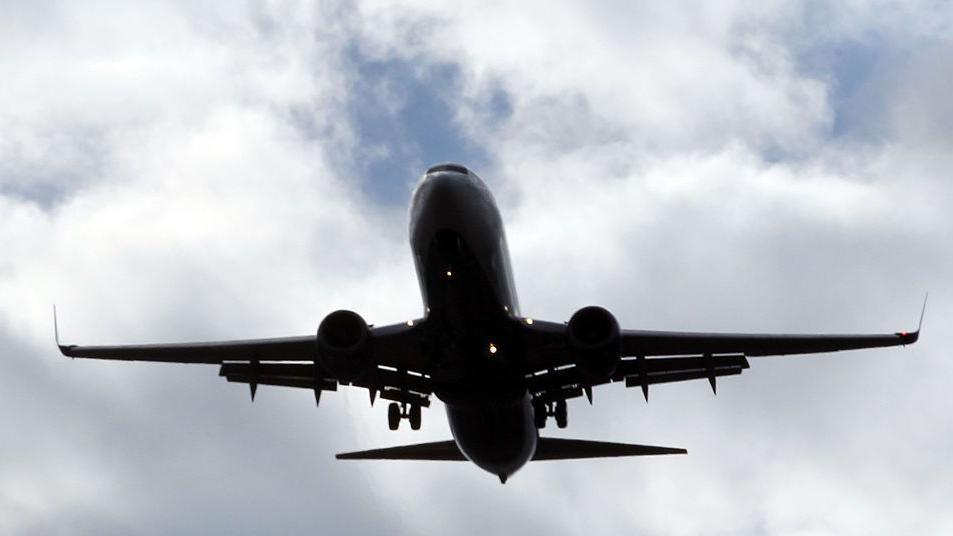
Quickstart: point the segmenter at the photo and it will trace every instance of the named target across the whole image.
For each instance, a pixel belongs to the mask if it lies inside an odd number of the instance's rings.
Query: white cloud
[[[354,6],[277,2],[261,6],[16,4],[0,35],[5,50],[0,61],[0,202],[0,338],[9,352],[0,382],[0,482],[0,531],[94,532],[128,526],[139,532],[335,531],[353,522],[357,531],[492,530],[533,526],[555,532],[856,534],[949,531],[953,522],[944,502],[953,490],[941,473],[951,442],[945,381],[950,253],[949,119],[942,37],[951,15],[927,4],[863,3],[805,6],[677,3],[646,5],[462,4],[446,8],[412,2],[374,2]],[[818,358],[755,360],[743,377],[724,381],[714,401],[704,385],[660,386],[645,405],[639,394],[609,387],[597,391],[594,408],[573,401],[571,435],[688,447],[691,455],[676,459],[529,465],[504,487],[471,466],[333,463],[331,452],[413,439],[384,433],[381,407],[368,412],[363,392],[329,394],[316,413],[308,394],[263,389],[252,408],[242,387],[222,385],[211,368],[61,361],[50,344],[49,303],[59,300],[65,337],[80,343],[278,335],[309,332],[331,308],[350,307],[379,323],[418,313],[402,211],[376,208],[358,194],[349,159],[364,153],[347,110],[360,79],[343,57],[352,45],[375,57],[457,66],[464,81],[456,103],[463,130],[495,160],[485,174],[504,209],[523,306],[531,314],[559,320],[586,303],[605,303],[632,327],[687,329],[887,331],[911,327],[922,288],[934,290],[923,342],[912,348]],[[833,139],[832,73],[810,72],[797,62],[807,47],[863,38],[866,32],[884,33],[908,61],[884,78],[888,129],[877,142],[848,144]],[[449,436],[438,403],[417,441]],[[504,118],[489,102],[502,90],[512,113]]]

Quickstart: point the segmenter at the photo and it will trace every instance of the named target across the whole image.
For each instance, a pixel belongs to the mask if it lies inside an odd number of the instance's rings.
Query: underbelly
[[[529,396],[526,394],[518,400],[502,403],[447,404],[446,409],[451,430],[458,447],[469,460],[486,471],[505,477],[511,475],[531,459],[535,451],[538,437],[533,418],[533,411]]]

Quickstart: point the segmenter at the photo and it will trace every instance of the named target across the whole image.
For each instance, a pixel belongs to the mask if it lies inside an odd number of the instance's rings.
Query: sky
[[[947,2],[874,0],[781,2],[459,2],[449,6],[418,0],[335,2],[73,2],[8,0],[0,24],[0,382],[0,533],[8,534],[523,533],[825,535],[953,532],[952,414],[950,345],[953,202],[953,6]],[[54,348],[51,304],[58,304],[63,342],[78,344],[230,339],[308,334],[334,308],[351,308],[376,325],[417,317],[422,311],[406,234],[409,193],[429,164],[463,162],[488,181],[503,212],[523,314],[561,321],[586,304],[603,304],[630,328],[762,332],[890,332],[915,328],[924,291],[931,291],[922,338],[915,346],[808,357],[754,358],[745,374],[721,381],[715,398],[704,381],[655,387],[647,405],[638,391],[603,385],[592,404],[570,401],[570,427],[548,435],[688,448],[688,456],[528,464],[505,484],[467,463],[334,462],[335,452],[450,438],[441,403],[425,410],[423,430],[388,432],[384,403],[369,407],[366,392],[344,389],[324,396],[318,410],[309,391],[263,387],[252,405],[245,387],[223,383],[213,366],[67,361]]]

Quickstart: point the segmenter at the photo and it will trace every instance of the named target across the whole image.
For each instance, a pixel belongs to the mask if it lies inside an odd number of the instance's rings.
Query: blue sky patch
[[[426,169],[436,163],[452,161],[476,168],[483,167],[489,159],[486,149],[467,139],[457,122],[455,108],[461,100],[459,67],[451,64],[426,64],[398,58],[378,59],[368,58],[355,49],[350,55],[356,74],[349,111],[359,140],[360,153],[356,154],[353,167],[361,176],[358,181],[372,200],[378,203],[403,205],[407,202],[410,190]],[[505,95],[493,94],[489,105],[502,116],[509,110]]]

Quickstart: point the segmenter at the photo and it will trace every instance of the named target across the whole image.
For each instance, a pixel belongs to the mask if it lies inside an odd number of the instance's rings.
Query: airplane
[[[337,459],[442,460],[469,461],[498,477],[502,484],[528,461],[653,455],[686,454],[686,449],[539,436],[551,416],[559,429],[567,427],[567,400],[584,396],[592,403],[592,387],[613,382],[640,388],[647,403],[650,385],[706,378],[715,393],[717,377],[737,375],[750,366],[747,357],[817,353],[912,344],[918,340],[926,301],[916,331],[866,335],[756,334],[680,332],[621,329],[614,315],[600,306],[587,306],[575,312],[567,322],[551,322],[520,315],[502,218],[489,188],[475,173],[460,164],[448,163],[429,167],[411,196],[409,236],[424,308],[423,316],[399,324],[372,326],[352,310],[335,310],[322,319],[315,334],[280,338],[210,342],[107,346],[61,345],[54,306],[54,328],[57,346],[65,357],[115,360],[215,364],[226,381],[248,384],[253,402],[259,384],[311,389],[318,404],[323,392],[350,385],[368,390],[372,406],[377,396],[390,402],[387,413],[389,430],[396,430],[405,418],[414,431],[421,427],[422,408],[429,407],[432,395],[444,403],[453,440],[337,454]]]

